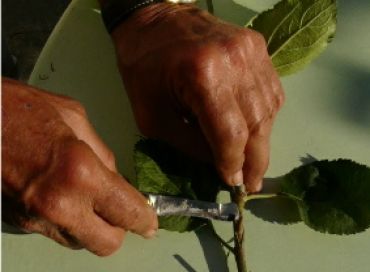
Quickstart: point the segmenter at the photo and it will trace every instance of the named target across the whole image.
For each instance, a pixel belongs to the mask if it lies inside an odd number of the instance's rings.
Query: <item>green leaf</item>
[[[296,168],[286,175],[282,177],[281,189],[281,193],[292,199],[297,203],[302,220],[313,229],[334,234],[350,234],[363,231],[370,226],[370,168],[364,165],[361,165],[350,160],[341,159],[333,161],[318,161]]]
[[[155,140],[143,139],[136,144],[134,153],[136,174],[137,174],[136,180],[132,183],[138,190],[143,192],[182,197],[193,199],[199,199],[209,201],[215,201],[221,184],[217,174],[212,166],[200,163],[193,160],[175,150],[166,144]],[[160,227],[167,230],[183,232],[192,230],[199,227],[206,221],[196,218],[177,216],[164,216],[159,218]]]
[[[323,51],[334,36],[336,28],[336,0],[282,0],[271,9],[261,13],[251,20],[250,27],[258,32],[262,33],[267,43],[268,51],[274,65],[280,76],[289,75],[301,69],[309,63]]]

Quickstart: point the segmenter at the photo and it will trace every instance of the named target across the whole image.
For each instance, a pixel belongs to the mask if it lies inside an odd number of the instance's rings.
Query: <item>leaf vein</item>
[[[292,62],[287,63],[275,66],[278,71],[280,69],[287,66],[292,65],[300,61],[306,57],[308,56],[306,55],[301,55],[299,58]],[[303,47],[298,47],[293,49],[287,50],[285,51],[289,51],[298,50],[304,48],[309,48],[313,46],[323,38],[325,38],[325,34],[327,33],[324,33],[319,39],[309,46]]]
[[[326,37],[324,36],[328,33],[326,32],[322,34],[319,38],[309,45],[305,46],[297,47],[289,49],[286,49],[285,52],[295,51],[303,49],[308,49],[314,46],[318,43],[321,42],[322,39]]]
[[[285,41],[283,43],[275,52],[271,54],[271,59],[273,59],[286,45],[288,43],[293,39],[305,29],[308,27],[324,13],[331,8],[332,8],[333,4],[330,4],[330,5],[319,13],[313,18],[309,21],[303,27],[299,29],[291,36]]]
[[[283,24],[294,12],[300,5],[300,2],[298,2],[295,6],[285,17],[276,27],[273,32],[272,32],[270,37],[267,43],[267,47],[270,44],[273,38],[274,37],[278,30]]]
[[[310,6],[309,6],[305,12],[303,14],[301,18],[299,27],[300,29],[303,25],[304,20],[308,13],[315,5],[319,3],[320,2],[316,2],[314,3]]]

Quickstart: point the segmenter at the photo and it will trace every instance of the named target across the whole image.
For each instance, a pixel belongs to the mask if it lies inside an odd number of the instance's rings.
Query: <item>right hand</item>
[[[79,103],[69,98],[49,93],[6,79],[2,79],[2,192],[2,204],[3,220],[28,232],[40,233],[66,246],[73,248],[85,248],[97,255],[103,256],[111,254],[119,248],[127,230],[148,237],[153,236],[158,226],[156,216],[152,208],[148,206],[144,197],[138,192],[121,176],[117,173],[113,154],[100,139],[88,121],[85,111]]]
[[[214,163],[222,179],[230,186],[245,184],[249,193],[261,191],[263,178],[268,166],[270,149],[270,136],[275,118],[284,101],[284,93],[277,73],[268,54],[266,43],[262,35],[249,29],[228,23],[192,5],[177,5],[169,3],[157,3],[137,10],[125,21],[120,24],[111,34],[116,48],[119,68],[126,88],[139,129],[145,136],[162,140],[193,157]]]

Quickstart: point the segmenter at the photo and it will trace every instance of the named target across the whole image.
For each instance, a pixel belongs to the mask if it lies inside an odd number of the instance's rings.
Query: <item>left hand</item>
[[[158,226],[157,217],[153,209],[147,204],[147,200],[116,171],[114,155],[94,130],[82,105],[77,101],[67,97],[54,94],[4,78],[2,84],[2,220],[27,232],[39,233],[71,248],[85,248],[97,255],[104,256],[112,254],[120,247],[126,232],[130,231],[146,237],[153,236]]]

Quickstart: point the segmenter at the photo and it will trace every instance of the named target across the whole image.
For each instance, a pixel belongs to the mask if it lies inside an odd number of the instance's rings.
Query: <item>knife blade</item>
[[[198,200],[194,200],[169,196],[160,195],[144,193],[148,200],[149,205],[154,208],[158,216],[176,215],[181,216],[188,216],[208,219],[212,219],[226,221],[233,221],[239,219],[239,213],[237,205],[234,203],[227,203],[223,204]]]

